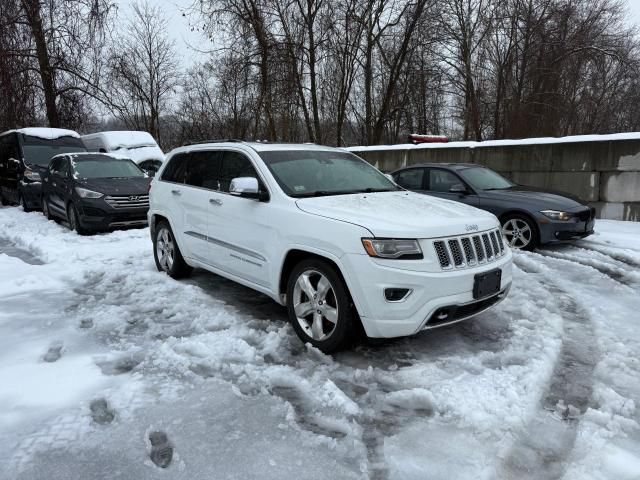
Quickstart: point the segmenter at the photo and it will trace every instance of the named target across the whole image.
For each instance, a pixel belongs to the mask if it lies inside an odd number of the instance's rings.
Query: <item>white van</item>
[[[151,134],[143,131],[107,131],[81,136],[82,140],[89,152],[110,153],[129,158],[135,162],[142,169],[149,174],[154,175],[161,165],[165,157],[162,151]]]

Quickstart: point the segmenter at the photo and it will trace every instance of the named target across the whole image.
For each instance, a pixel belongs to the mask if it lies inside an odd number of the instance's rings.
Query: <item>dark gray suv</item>
[[[398,184],[406,189],[468,204],[489,211],[499,218],[504,235],[512,248],[531,250],[541,244],[583,238],[594,232],[595,210],[570,194],[517,185],[491,169],[475,164],[421,164],[403,168],[390,174]]]

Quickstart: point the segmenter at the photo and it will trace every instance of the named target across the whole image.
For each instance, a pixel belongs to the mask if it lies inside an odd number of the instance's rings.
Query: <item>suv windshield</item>
[[[344,152],[310,150],[260,151],[261,157],[268,167],[281,187],[287,195],[294,197],[316,196],[400,190],[396,185],[375,168],[355,155]]]
[[[87,151],[82,141],[78,138],[67,136],[54,139],[45,139],[22,134],[21,140],[25,164],[35,164],[41,166],[47,166],[52,157],[59,154],[85,152]]]
[[[508,189],[514,186],[514,184],[496,172],[484,167],[471,167],[459,171],[460,175],[474,188],[478,190],[497,190]]]
[[[118,159],[106,156],[81,156],[75,156],[72,161],[73,178],[82,178],[86,179],[95,178],[120,178],[141,177],[145,176],[144,172],[133,162],[127,159]]]

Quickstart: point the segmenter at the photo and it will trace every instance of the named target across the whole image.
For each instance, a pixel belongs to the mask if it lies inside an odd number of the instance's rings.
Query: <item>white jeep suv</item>
[[[288,308],[291,324],[300,338],[328,353],[345,346],[352,338],[360,322],[368,337],[398,337],[464,320],[483,311],[504,299],[510,287],[512,255],[502,237],[496,216],[467,205],[405,191],[359,157],[344,150],[314,145],[273,144],[238,142],[212,142],[181,147],[171,152],[151,184],[149,220],[157,268],[175,278],[186,276],[197,266],[264,293]]]

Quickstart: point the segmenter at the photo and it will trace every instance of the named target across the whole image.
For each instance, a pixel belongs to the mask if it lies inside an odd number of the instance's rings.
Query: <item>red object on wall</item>
[[[410,134],[408,137],[409,141],[415,144],[424,143],[446,143],[450,140],[446,136],[436,135],[411,134]]]

